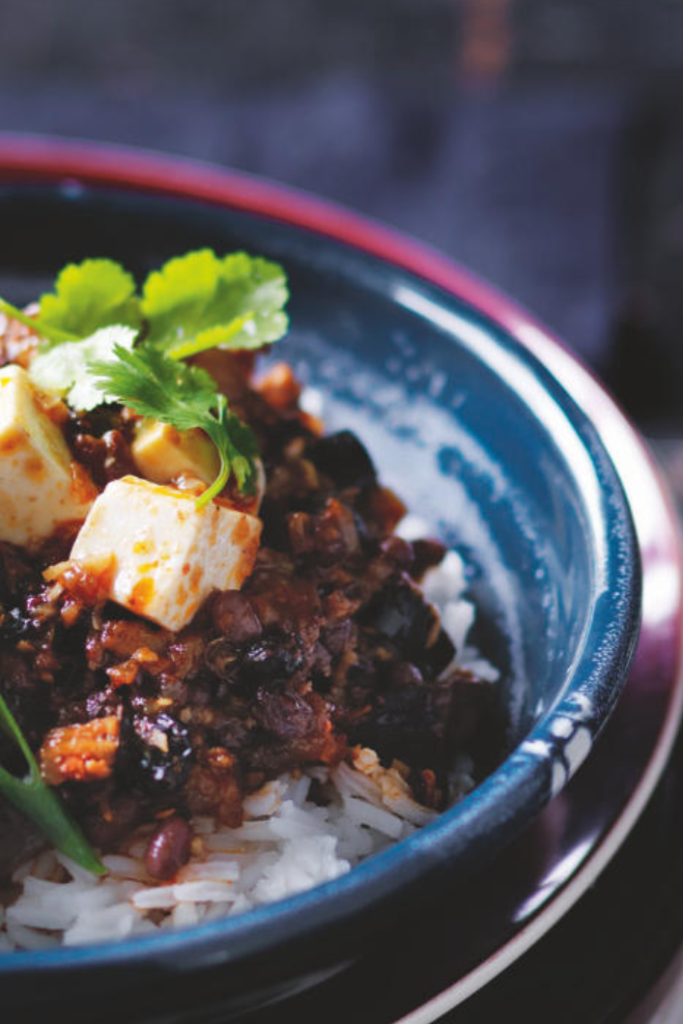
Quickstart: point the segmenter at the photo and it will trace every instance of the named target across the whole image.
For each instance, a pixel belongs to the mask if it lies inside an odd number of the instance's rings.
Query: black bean
[[[122,721],[122,747],[120,755],[121,772],[135,788],[154,797],[173,795],[185,785],[189,775],[193,751],[187,727],[165,712],[154,716],[134,715],[131,728],[127,726],[127,715]]]
[[[273,685],[286,681],[298,670],[302,663],[301,654],[285,645],[284,638],[276,637],[262,639],[250,644],[244,652],[240,666],[240,680],[252,686]]]
[[[284,636],[278,633],[274,636],[259,637],[246,644],[235,644],[224,638],[219,638],[206,645],[205,662],[212,672],[233,686],[252,688],[262,685],[274,686],[285,682],[301,667],[302,657],[298,650],[292,649],[291,642]]]
[[[145,855],[145,866],[149,875],[155,879],[163,881],[174,877],[177,873],[189,860],[191,849],[192,831],[187,821],[178,815],[174,815],[161,823],[150,838]]]
[[[375,468],[365,448],[351,431],[342,431],[321,438],[313,445],[309,453],[309,458],[321,472],[330,477],[339,488],[353,487],[362,487],[374,484],[376,480]]]
[[[383,588],[363,612],[362,621],[388,638],[409,658],[419,664],[424,658],[427,649],[438,635],[438,618],[435,611],[424,599],[421,593],[405,577],[401,580],[393,581]]]

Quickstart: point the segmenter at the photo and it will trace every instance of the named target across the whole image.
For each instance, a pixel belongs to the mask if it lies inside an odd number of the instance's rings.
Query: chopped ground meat
[[[72,536],[57,537],[32,557],[8,544],[0,544],[0,664],[2,692],[35,750],[43,748],[46,778],[59,783],[71,809],[94,840],[106,847],[139,822],[157,814],[213,814],[229,826],[241,823],[243,797],[269,777],[313,763],[336,764],[357,742],[374,749],[386,765],[396,757],[408,766],[416,795],[433,806],[446,798],[448,767],[458,743],[475,738],[491,717],[487,686],[468,674],[448,670],[454,652],[434,609],[425,601],[415,581],[445,555],[437,542],[407,543],[392,534],[405,508],[396,496],[378,484],[374,466],[361,442],[348,430],[320,439],[295,408],[297,392],[289,378],[266,379],[259,393],[248,385],[251,360],[232,362],[224,353],[206,353],[199,362],[209,367],[255,431],[263,454],[267,484],[261,511],[265,531],[254,569],[241,590],[212,594],[187,628],[176,634],[150,624],[80,588],[42,580],[42,570],[67,556]],[[131,471],[131,417],[125,410],[110,408],[83,417],[71,416],[65,432],[72,450],[100,486]]]

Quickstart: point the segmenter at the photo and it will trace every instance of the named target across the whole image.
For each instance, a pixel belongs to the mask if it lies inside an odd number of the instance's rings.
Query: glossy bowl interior
[[[274,355],[291,361],[304,381],[323,393],[327,426],[353,428],[367,445],[382,476],[435,533],[463,551],[471,568],[470,593],[481,609],[476,639],[488,657],[503,669],[498,699],[508,721],[506,755],[497,769],[473,793],[429,827],[334,882],[277,904],[185,932],[83,949],[0,956],[0,971],[9,1000],[26,998],[28,977],[44,979],[30,998],[48,1000],[67,983],[99,983],[113,992],[121,983],[142,989],[156,978],[221,971],[221,985],[234,993],[260,990],[301,973],[297,957],[311,966],[336,964],[357,942],[360,922],[366,937],[409,901],[456,876],[463,878],[513,837],[564,784],[586,754],[619,694],[636,641],[640,602],[638,554],[629,511],[619,481],[593,426],[540,362],[464,295],[458,296],[388,260],[334,238],[335,210],[316,229],[297,225],[297,197],[291,196],[291,215],[265,216],[257,203],[229,202],[240,194],[240,179],[226,178],[223,202],[160,194],[170,189],[162,173],[142,187],[123,160],[104,184],[58,160],[37,177],[0,165],[0,221],[7,244],[0,251],[0,294],[21,305],[52,283],[56,270],[67,261],[102,255],[118,259],[140,276],[169,256],[207,245],[221,252],[242,248],[282,261],[291,281],[291,334]]]

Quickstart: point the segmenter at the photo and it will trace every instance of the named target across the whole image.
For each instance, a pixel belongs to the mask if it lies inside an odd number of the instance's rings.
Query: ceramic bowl
[[[292,332],[279,352],[323,398],[329,427],[350,426],[366,442],[383,478],[444,540],[462,550],[471,568],[469,591],[481,610],[477,642],[502,671],[497,700],[507,719],[506,755],[488,778],[433,824],[332,882],[287,900],[191,930],[85,948],[0,955],[3,1002],[39,1012],[71,990],[80,992],[71,1020],[93,1015],[91,998],[97,998],[98,1020],[176,1020],[202,1006],[202,1020],[237,1012],[287,993],[342,965],[411,904],[469,876],[514,837],[564,785],[586,755],[617,700],[637,638],[640,603],[639,563],[631,516],[617,474],[593,425],[537,357],[509,330],[510,308],[446,260],[338,208],[253,179],[165,158],[55,142],[16,140],[0,144],[0,218],[6,243],[0,251],[0,293],[21,305],[49,285],[66,261],[107,254],[140,274],[172,255],[207,245],[221,252],[243,248],[283,262],[290,277]]]

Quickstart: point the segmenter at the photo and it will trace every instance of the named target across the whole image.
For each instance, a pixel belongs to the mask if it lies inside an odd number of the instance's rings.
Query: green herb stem
[[[226,457],[224,440],[226,431],[227,398],[220,393],[217,397],[217,414],[215,418],[210,414],[203,420],[202,427],[213,442],[219,455],[220,461],[220,472],[209,488],[197,498],[195,504],[197,509],[204,507],[215,497],[222,492],[228,481],[231,470],[229,459]],[[212,419],[215,423],[215,428],[210,424]]]
[[[37,334],[53,342],[62,342],[70,340],[71,336],[65,332],[59,329],[43,323],[40,318],[36,318],[28,316],[22,311],[5,300],[0,297],[0,310],[13,319],[28,327]]]

